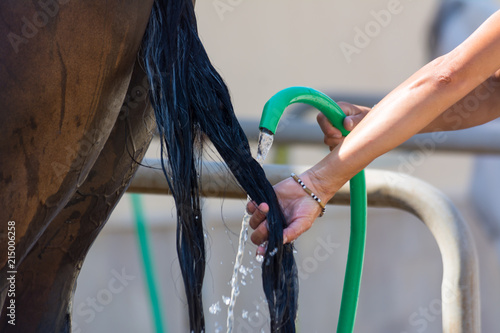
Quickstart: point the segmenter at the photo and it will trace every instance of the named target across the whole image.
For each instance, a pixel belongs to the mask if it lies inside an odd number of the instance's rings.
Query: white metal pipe
[[[484,125],[458,131],[438,132],[433,133],[417,134],[396,148],[396,149],[434,151],[458,152],[480,154],[500,154],[500,124],[496,123],[489,123]],[[275,144],[312,144],[316,145],[323,144],[323,134],[316,122],[297,118],[283,117],[277,130]],[[259,124],[257,120],[242,120],[241,125],[249,139],[256,141],[259,134],[258,128]]]

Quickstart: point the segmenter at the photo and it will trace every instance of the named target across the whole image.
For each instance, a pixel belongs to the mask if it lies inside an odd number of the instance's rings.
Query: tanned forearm
[[[383,99],[354,129],[349,136],[321,161],[309,170],[310,177],[315,180],[316,191],[327,201],[347,181],[377,157],[394,148],[425,128],[440,115],[464,98],[474,89],[481,89],[480,85],[491,77],[500,66],[500,12],[497,12],[489,19],[466,41],[450,53],[431,62],[413,75]],[[469,119],[464,117],[464,124]]]
[[[419,132],[422,133],[441,131],[445,131],[458,130],[472,127],[483,124],[500,117],[500,71],[497,72],[469,93],[463,98],[449,108],[423,129]]]

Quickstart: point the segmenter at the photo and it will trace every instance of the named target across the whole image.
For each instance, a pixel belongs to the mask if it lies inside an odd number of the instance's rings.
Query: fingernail
[[[264,256],[266,251],[267,245],[267,241],[258,246],[256,253],[256,261],[260,263],[262,263],[264,259]]]
[[[265,250],[264,253],[259,253],[259,250],[257,250],[256,258],[255,258],[257,262],[262,263],[264,259]]]
[[[345,123],[346,121],[345,127],[352,128],[354,127],[354,123],[352,119],[349,117],[347,117]]]

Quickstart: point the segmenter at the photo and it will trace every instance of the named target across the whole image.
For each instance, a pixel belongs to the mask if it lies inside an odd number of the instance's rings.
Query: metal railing
[[[398,149],[413,150],[424,150],[454,152],[481,154],[500,154],[500,123],[489,123],[477,127],[456,131],[428,133],[416,135],[397,147]],[[323,134],[318,125],[315,121],[300,119],[293,117],[283,117],[277,130],[276,143],[283,144],[306,144],[323,145]],[[249,139],[256,141],[259,133],[259,122],[256,120],[248,120],[241,120],[241,125]]]
[[[442,258],[443,265],[442,296],[442,310],[443,332],[450,333],[480,332],[480,314],[478,265],[476,250],[469,228],[456,208],[443,193],[432,186],[416,178],[388,171],[374,170],[366,170],[368,205],[374,207],[391,207],[407,211],[419,218],[430,230],[437,242]],[[214,162],[206,162],[201,173],[202,195],[208,197],[247,198],[245,194],[223,164]],[[140,167],[127,191],[154,194],[170,194],[162,172],[155,169]],[[294,167],[278,165],[266,165],[264,168],[269,181],[274,184],[288,177],[291,172],[300,173],[307,167]],[[349,187],[344,185],[328,204],[348,205],[350,201]],[[146,165],[160,165],[159,161],[145,161]]]

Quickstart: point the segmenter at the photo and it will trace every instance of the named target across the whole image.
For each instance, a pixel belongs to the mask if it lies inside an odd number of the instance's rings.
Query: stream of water
[[[239,288],[239,273],[243,257],[246,242],[248,238],[248,231],[249,221],[251,216],[245,211],[244,216],[242,221],[239,239],[238,249],[233,269],[233,274],[230,282],[231,288],[231,294],[228,306],[227,321],[227,333],[231,333],[234,325],[234,307],[240,291]],[[262,166],[265,159],[273,143],[274,135],[265,131],[261,131],[259,136],[256,160]],[[251,200],[248,196],[247,203]]]

